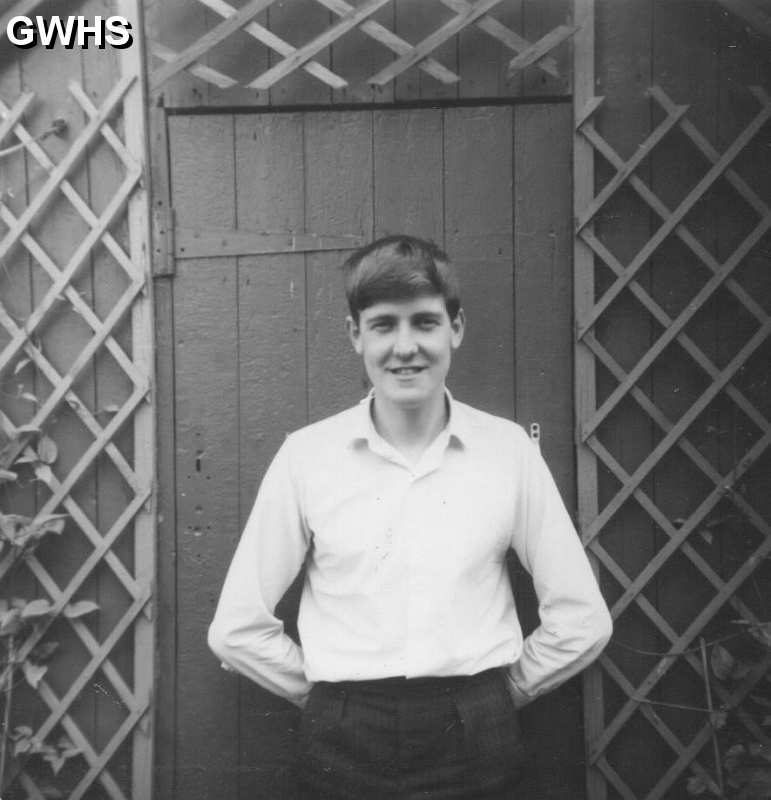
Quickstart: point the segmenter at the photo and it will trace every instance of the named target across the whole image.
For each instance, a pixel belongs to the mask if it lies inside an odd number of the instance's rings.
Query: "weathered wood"
[[[379,56],[378,61],[387,64],[387,58],[379,53],[379,49],[373,48],[370,42],[363,42],[358,48],[352,49],[349,43],[353,37],[348,36],[340,38],[334,45],[334,59],[343,73],[347,75],[350,89],[355,91],[360,82],[370,93],[361,99],[377,100],[381,102],[387,99],[382,94],[374,95],[372,87],[366,87],[366,78],[373,74],[372,67],[375,58]],[[398,55],[402,55],[411,51],[411,45],[384,25],[371,18],[358,27],[361,32]],[[433,58],[429,57],[418,63],[418,68],[440,81],[446,83],[458,80],[458,76]],[[321,4],[340,16],[350,12],[352,6],[342,0],[318,0]],[[383,9],[391,12],[391,27],[393,27],[393,9]]]
[[[236,266],[228,258],[181,262],[174,279],[175,383],[177,605],[176,742],[176,791],[180,797],[205,798],[215,794],[238,796],[238,692],[235,677],[221,670],[206,646],[205,633],[213,613],[238,529],[238,427],[232,421],[237,418],[237,329],[231,322],[237,298]],[[181,224],[235,226],[233,117],[220,115],[204,117],[169,117],[169,130],[174,202]],[[199,756],[203,751],[209,754],[203,762]],[[209,399],[219,398],[213,407]]]
[[[243,26],[261,11],[269,6],[274,0],[251,0],[248,4],[240,9],[237,13],[224,20],[182,52],[175,60],[159,68],[150,78],[150,87],[153,92],[157,91],[172,77],[193,63],[217,44],[222,41]]]
[[[571,37],[576,32],[577,27],[562,25],[554,29],[518,55],[509,62],[508,74],[512,75],[517,71],[537,62],[553,49]]]
[[[480,406],[489,412],[512,418],[514,414],[514,331],[513,290],[514,284],[512,194],[513,113],[511,107],[448,109],[444,112],[444,244],[458,271],[468,328],[462,346],[455,354],[449,384],[460,400]]]
[[[588,319],[580,321],[579,335],[583,334],[597,317],[605,310],[634,275],[682,219],[715,182],[762,128],[771,116],[771,104],[765,103],[758,114],[745,128],[732,144],[676,208],[669,219],[664,222],[627,267],[623,277],[617,280],[594,307]]]
[[[174,231],[174,255],[177,260],[182,259],[228,256],[262,255],[305,252],[350,250],[363,245],[365,241],[362,236],[350,233],[337,236],[323,233],[296,234],[291,232],[283,233],[268,233],[236,229],[226,230],[177,227]]]
[[[720,4],[752,26],[752,28],[765,36],[766,38],[771,39],[771,15],[760,6],[746,0],[717,0]]]
[[[239,84],[237,80],[222,73],[217,70],[200,63],[194,62],[186,68],[193,75],[220,88],[225,89],[230,88]],[[180,56],[175,51],[159,42],[150,40],[149,44],[149,48],[152,54],[168,64],[173,62]]]
[[[594,0],[575,0],[574,5],[575,20],[578,30],[573,42],[573,80],[574,94],[572,111],[575,126],[586,107],[593,101],[595,90],[595,29]],[[581,537],[588,522],[596,516],[598,509],[598,484],[597,461],[591,450],[576,441],[577,505],[577,528]],[[584,345],[576,340],[574,344],[574,385],[575,425],[580,425],[594,410],[596,402],[596,376],[594,359]],[[605,717],[602,674],[598,665],[592,665],[583,675],[583,707],[586,748],[587,752],[602,730]],[[591,200],[594,194],[594,156],[592,148],[577,134],[573,140],[572,198],[573,214],[579,213]],[[578,319],[592,306],[595,290],[594,257],[579,238],[575,236],[573,246],[574,279],[573,290],[574,314]],[[588,796],[595,800],[604,800],[607,796],[606,783],[590,761],[586,771],[586,787]],[[593,568],[599,579],[599,567],[595,555],[588,553]]]
[[[516,187],[526,187],[513,192],[514,264],[513,302],[516,420],[526,428],[538,422],[542,452],[552,471],[567,508],[572,512],[576,507],[576,477],[574,463],[573,355],[572,326],[571,192],[572,116],[569,104],[515,106],[513,137],[513,173]],[[583,742],[580,685],[577,680],[540,700],[531,713],[523,710],[523,729],[528,730],[534,755],[533,778],[523,789],[524,795],[568,800],[576,796],[582,777]],[[517,572],[515,594],[518,612],[529,626],[537,623],[537,601],[529,579]],[[564,725],[564,736],[553,736]]]
[[[373,225],[373,191],[372,112],[337,112],[308,115],[306,119],[306,204],[309,228],[338,232],[349,230],[361,232],[364,241],[370,241]],[[349,252],[311,253],[307,256],[308,359],[308,400],[309,420],[314,421],[337,412],[356,403],[366,392],[367,387],[360,358],[356,356],[345,332],[344,319],[349,312],[344,297],[341,265]]]
[[[499,0],[478,0],[474,6],[458,14],[414,47],[411,52],[397,59],[393,63],[370,78],[369,83],[375,86],[383,86],[420,61],[430,53],[457,33],[483,15],[501,1]]]
[[[226,567],[253,504],[260,481],[287,433],[307,423],[306,284],[305,256],[301,253],[285,253],[238,259],[237,333],[238,337],[238,419],[239,431],[238,528],[227,533],[227,554],[219,571]],[[238,224],[249,229],[304,231],[305,227],[304,117],[299,113],[237,117],[235,131],[235,195]],[[289,732],[296,723],[296,711],[288,704],[244,678],[238,680],[239,715],[237,724],[238,796],[255,798],[292,797]],[[295,625],[293,618],[287,620],[289,630]],[[296,613],[296,602],[288,614]]]
[[[340,21],[325,31],[306,45],[296,50],[273,67],[252,81],[248,87],[260,90],[269,89],[281,79],[303,65],[319,52],[333,43],[342,35],[365,20],[390,0],[367,0],[362,5],[353,8],[342,17]]]
[[[442,153],[439,144],[442,140],[442,113],[437,110],[389,110],[374,112],[373,121],[374,209],[375,237],[396,233],[406,233],[430,239],[440,244],[444,243]]]
[[[253,21],[244,26],[243,30],[284,57],[291,57],[297,52],[296,48],[286,42],[259,23]],[[311,75],[317,78],[334,89],[344,89],[348,83],[341,77],[317,62],[310,61],[301,65],[303,69]],[[222,0],[198,0],[226,19],[236,13],[237,9]]]

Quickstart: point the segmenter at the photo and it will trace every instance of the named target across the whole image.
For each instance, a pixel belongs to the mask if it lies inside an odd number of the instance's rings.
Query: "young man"
[[[444,385],[453,352],[463,340],[464,316],[448,258],[434,245],[410,236],[385,237],[356,252],[345,264],[345,285],[350,311],[346,328],[374,388],[361,404],[289,435],[267,472],[227,576],[209,636],[210,646],[226,665],[303,708],[298,761],[303,798],[361,800],[373,798],[514,798],[523,758],[516,709],[572,676],[595,658],[611,634],[610,617],[576,533],[538,450],[518,425],[455,401]],[[539,602],[540,626],[523,641],[506,568],[509,547],[532,575]],[[273,610],[306,559],[307,571],[299,613],[300,647],[287,636]]]

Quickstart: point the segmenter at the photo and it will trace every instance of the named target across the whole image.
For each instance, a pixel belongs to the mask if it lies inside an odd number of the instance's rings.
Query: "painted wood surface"
[[[547,454],[570,503],[573,476],[569,424],[572,415],[570,351],[570,262],[568,246],[569,107],[526,106],[255,114],[169,117],[173,199],[179,225],[242,225],[251,230],[374,236],[403,231],[430,236],[447,248],[459,268],[470,327],[449,381],[458,398],[514,419],[521,412],[544,426]],[[356,402],[367,389],[362,367],[344,333],[345,305],[339,268],[345,252],[179,260],[173,285],[173,332],[161,340],[174,347],[175,385],[165,382],[161,408],[174,407],[176,450],[176,559],[158,579],[175,584],[176,617],[163,614],[160,633],[176,631],[175,686],[159,699],[159,714],[176,713],[177,741],[159,742],[159,775],[175,797],[293,797],[289,744],[297,718],[295,709],[245,680],[223,673],[205,647],[205,634],[227,567],[259,481],[285,433]],[[532,715],[531,725],[548,739],[558,705],[567,737],[559,754],[568,756],[563,770],[550,761],[551,782],[536,778],[530,789],[544,797],[569,785],[581,767],[580,718],[575,685],[543,717]],[[538,359],[539,336],[528,333],[529,321],[545,303],[561,324],[549,326],[553,348],[547,367]],[[292,631],[298,598],[296,585],[278,608]],[[532,618],[533,605],[524,581],[517,594]],[[527,190],[513,204],[518,171]]]
[[[45,368],[26,367],[14,375],[4,370],[3,385],[10,379],[39,400],[6,404],[7,392],[3,392],[2,410],[17,426],[59,392],[53,370],[62,375],[77,369],[71,388],[43,426],[58,448],[51,479],[29,484],[18,497],[4,493],[2,512],[37,513],[47,504],[59,483],[74,484],[56,510],[71,514],[63,534],[38,550],[37,583],[27,573],[13,589],[41,595],[65,591],[76,575],[86,576],[71,598],[96,602],[99,611],[72,625],[58,618],[45,637],[60,644],[39,692],[48,707],[30,692],[19,693],[14,724],[44,725],[48,711],[64,700],[60,724],[52,724],[54,738],[65,732],[77,739],[82,751],[54,780],[63,796],[148,796],[152,753],[152,713],[146,710],[154,673],[152,613],[147,605],[154,576],[154,516],[151,498],[154,456],[153,413],[144,396],[150,386],[152,347],[147,285],[138,300],[123,302],[132,279],[142,281],[148,245],[144,188],[135,188],[127,204],[115,205],[121,183],[144,161],[144,107],[140,89],[141,53],[120,54],[115,50],[67,49],[15,51],[5,39],[0,50],[0,98],[7,103],[28,89],[35,97],[21,122],[25,131],[37,140],[0,158],[0,197],[17,220],[37,199],[51,172],[63,172],[61,184],[33,218],[25,245],[14,247],[3,265],[2,304],[21,325],[51,288],[51,269],[62,269],[71,259],[76,275],[32,336]],[[89,118],[114,90],[123,74],[137,77],[126,98],[130,113],[117,105],[101,135]],[[116,4],[89,0],[70,3],[67,11],[89,17],[116,14]],[[22,782],[28,796],[41,796],[33,786],[54,782],[32,764]],[[102,214],[112,214],[104,246],[92,232]],[[139,6],[129,1],[118,8],[139,29]],[[78,158],[74,145],[90,126],[97,134]],[[112,527],[123,531],[99,558],[94,554]],[[138,390],[140,403],[131,414],[118,409]],[[58,117],[65,123],[59,134],[51,136],[52,121]],[[91,451],[99,454],[87,467],[77,466]],[[17,144],[22,135],[18,130],[1,147]],[[140,622],[133,624],[129,615],[144,607]],[[111,420],[124,420],[117,432],[110,434]],[[115,255],[125,251],[123,266]]]
[[[433,62],[461,79],[445,82],[423,64],[417,64],[383,87],[369,85],[368,80],[403,55],[404,47],[413,48],[458,15],[467,13],[472,4],[466,0],[391,0],[361,26],[353,29],[314,56],[315,61],[348,82],[343,88],[333,88],[304,68],[293,72],[266,91],[250,89],[245,86],[260,73],[286,57],[244,30],[238,31],[200,59],[199,66],[216,70],[229,86],[219,86],[183,71],[162,88],[166,107],[324,105],[475,98],[520,97],[568,97],[570,90],[570,44],[562,45],[549,55],[550,72],[532,64],[509,78],[506,73],[509,62],[525,45],[533,44],[561,24],[567,23],[572,10],[569,0],[502,0],[468,27],[448,39],[430,55]],[[299,49],[340,21],[341,15],[362,4],[339,0],[296,0],[272,5],[254,20],[282,41],[284,47]],[[168,0],[147,3],[150,38],[179,54],[223,20],[223,16],[195,0]],[[383,32],[401,41],[401,47],[391,48],[382,43]],[[374,37],[366,26],[373,24],[382,28]],[[159,68],[164,62],[156,56],[150,63]],[[239,8],[240,3],[228,3],[228,7]]]
[[[757,471],[768,470],[768,452],[745,474],[741,465],[747,454],[762,446],[761,432],[767,427],[768,405],[751,387],[767,385],[769,343],[767,337],[728,386],[709,403],[607,523],[600,534],[603,588],[614,603],[629,582],[647,571],[726,474],[742,486],[743,496],[716,500],[698,526],[653,575],[636,600],[623,606],[603,667],[586,686],[603,688],[604,715],[587,714],[593,797],[684,797],[689,775],[716,779],[709,729],[703,717],[665,704],[697,708],[704,705],[704,674],[698,653],[667,657],[670,644],[718,608],[700,632],[709,643],[732,627],[731,619],[767,617],[768,605],[754,589],[769,579],[765,562],[726,599],[718,603],[720,582],[731,579],[768,534],[769,499],[754,493]],[[596,94],[604,98],[592,120],[623,162],[634,156],[665,116],[646,88],[656,83],[676,104],[688,104],[688,127],[668,132],[634,172],[635,176],[594,219],[594,231],[625,267],[712,166],[706,150],[724,153],[758,110],[750,85],[771,86],[771,63],[763,37],[712,2],[596,4]],[[757,210],[769,202],[769,166],[757,142],[736,159],[733,166],[761,200],[754,208],[732,178],[718,182],[644,263],[632,291],[624,290],[605,310],[595,326],[597,361],[588,368],[580,347],[576,363],[579,398],[597,391],[597,402],[580,408],[579,429],[659,338],[668,322],[689,310],[699,290],[731,256],[759,219]],[[599,467],[599,492],[582,494],[588,529],[593,501],[603,510],[620,489],[619,474],[632,474],[694,403],[703,401],[715,380],[767,320],[769,291],[759,264],[765,245],[758,243],[743,260],[740,269],[693,316],[676,342],[663,349],[638,379],[635,387],[602,423],[589,444],[600,444],[617,461],[614,468]],[[577,272],[577,297],[594,304],[616,276],[597,259],[593,273]],[[593,745],[632,696],[646,698],[621,727],[613,726],[609,745],[598,752]],[[616,169],[596,152],[596,192],[609,182]],[[689,131],[702,134],[706,152],[700,152]],[[653,192],[654,203],[639,190],[642,184]],[[576,246],[577,270],[581,265],[581,248]],[[649,756],[644,762],[638,757],[642,746]],[[585,485],[586,469],[579,472],[579,482]]]

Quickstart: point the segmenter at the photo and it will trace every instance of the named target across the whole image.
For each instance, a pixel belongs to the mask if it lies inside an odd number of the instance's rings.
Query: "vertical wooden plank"
[[[157,464],[156,508],[157,563],[156,607],[157,611],[157,675],[154,707],[155,771],[154,795],[158,797],[175,797],[176,755],[177,648],[176,644],[177,610],[176,507],[175,377],[173,299],[173,282],[171,274],[156,278],[153,285],[154,327],[156,345],[154,401],[156,412]],[[151,144],[149,155],[153,212],[170,209],[171,194],[167,113],[164,105],[156,105],[150,110]],[[154,261],[164,258],[165,243],[155,240],[151,251]]]
[[[454,12],[438,4],[426,3],[421,0],[395,0],[395,33],[414,46],[433,33],[454,16]],[[454,99],[458,97],[459,88],[457,83],[445,84],[435,79],[413,65],[395,79],[395,100],[408,101],[422,99]],[[458,38],[456,35],[432,52],[432,56],[444,66],[457,74],[458,68]]]
[[[125,169],[102,136],[96,138],[86,162],[90,207],[99,215],[109,202],[125,174]],[[95,518],[99,532],[107,531],[133,497],[133,493],[120,476],[109,457],[99,458],[95,472],[96,498]],[[97,623],[99,641],[103,640],[119,621],[130,604],[131,598],[111,569],[104,562],[93,574],[93,598],[100,607]],[[125,272],[104,247],[96,247],[91,257],[92,280],[94,288],[93,307],[100,319],[104,319],[120,297],[128,282]],[[101,410],[113,404],[122,405],[131,393],[132,383],[111,355],[103,348],[94,359],[94,402],[98,418],[103,425],[110,418]],[[118,51],[90,49],[82,50],[83,88],[97,107],[122,74]],[[110,692],[94,692],[95,712],[95,743],[97,751],[104,748],[126,715]],[[123,674],[132,675],[135,655],[132,637],[126,637],[111,653],[110,659]],[[111,772],[121,786],[131,786],[131,748],[123,748],[111,765]],[[112,549],[133,574],[135,539],[130,527]],[[127,353],[132,353],[131,319],[128,314],[115,331],[115,338]],[[123,452],[132,452],[134,446],[132,426],[127,426],[114,440]],[[89,18],[110,13],[101,0],[91,0],[80,9]],[[128,253],[128,220],[122,219],[111,232]],[[143,110],[140,103],[136,120],[141,124]],[[141,161],[144,142],[139,144],[137,160]],[[137,65],[133,65],[134,74],[138,73]],[[135,40],[134,49],[141,45]],[[127,7],[125,16],[132,11]]]
[[[449,383],[458,398],[496,414],[514,417],[514,351],[512,209],[512,107],[474,107],[444,110],[444,191],[445,243],[448,254],[454,263],[461,283],[463,305],[467,316],[466,336],[463,345],[455,355]]]
[[[771,64],[767,58],[768,40],[735,16],[716,11],[719,19],[718,89],[715,142],[721,153],[731,144],[744,126],[758,111],[757,102],[747,88],[753,86],[771,87]],[[767,419],[771,419],[771,338],[767,340],[738,373],[734,382],[748,399]],[[724,450],[720,465],[721,474],[727,474],[759,436],[756,428],[730,401],[723,409],[717,427]],[[750,211],[731,186],[723,184],[720,199],[720,216],[717,235],[719,258],[726,258],[736,246],[738,238],[759,220],[755,211]],[[771,160],[767,135],[760,134],[733,165],[736,170],[765,202],[771,205]],[[738,282],[767,312],[771,312],[771,272],[768,268],[768,233],[763,242],[747,255],[735,276]],[[722,563],[729,570],[733,570],[750,548],[760,543],[759,531],[742,516],[736,516],[718,529]],[[746,312],[740,311],[725,294],[719,307],[716,335],[719,339],[719,359],[724,362],[749,336]],[[742,495],[766,521],[771,521],[771,503],[767,477],[771,472],[771,452],[767,451],[742,482]],[[765,597],[756,588],[770,585],[770,562],[766,558],[758,566],[753,576],[737,594],[762,619],[766,619]],[[724,508],[733,513],[732,504]]]
[[[239,258],[238,304],[237,309],[238,346],[239,510],[238,530],[232,532],[225,568],[253,503],[259,482],[287,433],[307,423],[306,284],[304,256],[300,254]],[[303,118],[302,114],[240,115],[236,121],[236,205],[238,226],[246,230],[303,232],[305,219]],[[239,765],[238,798],[293,797],[291,761],[291,730],[297,719],[295,708],[244,678],[239,679]],[[294,628],[299,597],[296,588],[288,605],[284,603],[288,629]]]
[[[309,232],[333,235],[353,235],[369,237],[373,226],[372,163],[372,113],[367,111],[306,114],[306,200]],[[354,404],[365,392],[366,383],[360,358],[354,354],[342,322],[347,312],[340,266],[349,253],[334,251],[308,255],[308,320],[309,420],[314,421]]]
[[[313,0],[302,0],[302,2],[276,3],[268,9],[269,29],[296,48],[301,47],[329,28],[335,15]],[[331,88],[301,69],[293,72],[270,89],[270,104],[276,106],[306,104],[328,104],[331,100]],[[325,66],[330,67],[330,48],[326,48],[315,56],[314,60]],[[270,60],[270,67],[274,65],[284,57],[272,52]]]
[[[580,26],[574,40],[573,83],[574,87],[573,117],[575,122],[582,118],[586,105],[595,97],[595,17],[594,0],[574,0],[573,5],[576,25]],[[581,534],[598,513],[598,480],[596,459],[589,449],[577,439],[576,464],[577,477],[578,529]],[[576,430],[580,434],[581,427],[596,409],[596,378],[594,358],[588,348],[580,342],[575,343],[575,408]],[[573,209],[574,219],[594,198],[594,148],[577,132],[573,142]],[[582,319],[592,307],[595,295],[594,257],[587,246],[575,235],[573,252],[574,268],[574,309],[576,321]],[[599,666],[591,666],[584,674],[583,682],[586,749],[590,751],[593,742],[601,733],[605,720],[602,673]],[[606,782],[597,768],[590,763],[586,775],[586,795],[593,800],[605,800],[607,796]],[[590,554],[595,572],[599,574],[599,564]]]
[[[405,110],[374,111],[373,122],[374,208],[374,237],[396,233],[406,233],[433,240],[442,245],[444,241],[442,159],[443,122],[441,110]]]
[[[151,270],[149,260],[151,248],[148,184],[146,179],[133,193],[127,210],[129,254],[132,262],[145,276],[145,290],[134,302],[131,314],[131,349],[138,371],[147,379],[148,387],[152,385],[155,348],[153,331]],[[128,149],[144,169],[147,178],[148,129],[147,124],[147,99],[144,91],[146,62],[143,46],[141,4],[136,0],[121,0],[118,8],[140,34],[135,49],[120,51],[120,73],[137,75],[137,81],[124,101],[125,142]],[[157,604],[154,598],[134,622],[133,653],[134,692],[140,703],[149,702],[154,697],[156,616]],[[141,587],[156,586],[156,501],[153,495],[138,513],[134,523],[134,575]],[[134,450],[133,465],[143,488],[151,489],[155,484],[155,399],[152,395],[135,411],[133,428]],[[151,709],[135,728],[132,743],[132,791],[136,797],[151,797],[153,784],[154,729]]]
[[[573,512],[576,507],[574,441],[572,288],[572,206],[571,197],[572,113],[568,104],[515,106],[514,124],[514,334],[516,366],[516,418],[526,429],[535,421],[541,426],[541,447],[568,509]],[[574,680],[523,711],[522,723],[532,744],[534,763],[527,788],[522,789],[527,796],[572,799],[585,779],[580,681]],[[517,610],[528,628],[537,624],[537,605],[529,578],[518,571],[516,583]]]
[[[235,258],[178,261],[174,292],[176,391],[176,436],[178,592],[177,659],[177,793],[180,798],[238,797],[238,696],[236,676],[221,671],[206,646],[205,637],[232,552],[232,544],[238,532],[238,437],[237,330],[232,321],[237,295]],[[235,223],[233,138],[233,119],[229,116],[186,117],[170,117],[170,139],[173,195],[179,224],[232,228]]]

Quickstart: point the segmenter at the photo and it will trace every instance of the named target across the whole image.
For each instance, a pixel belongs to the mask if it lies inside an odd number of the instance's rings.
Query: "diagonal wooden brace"
[[[249,83],[248,87],[260,90],[268,89],[281,79],[303,65],[319,52],[331,44],[344,34],[364,21],[391,0],[367,0],[361,5],[353,8],[336,24]]]

